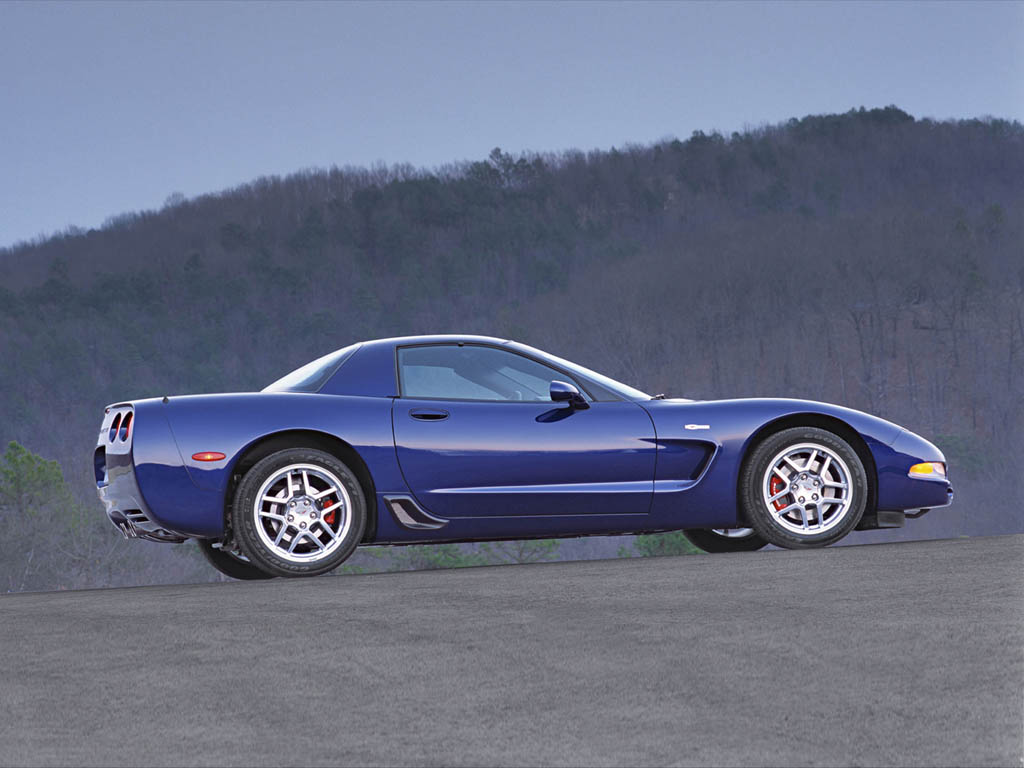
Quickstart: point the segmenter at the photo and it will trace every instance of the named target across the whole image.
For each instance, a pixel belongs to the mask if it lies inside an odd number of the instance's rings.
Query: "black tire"
[[[683,535],[693,544],[702,550],[709,553],[750,552],[758,550],[766,546],[768,542],[753,532],[749,535],[740,537],[723,536],[709,529],[687,529],[682,531]]]
[[[259,569],[250,562],[245,561],[218,547],[213,546],[216,542],[206,539],[198,539],[197,543],[200,551],[206,560],[217,570],[228,577],[240,580],[265,580],[274,578],[274,576]]]
[[[286,577],[313,576],[329,572],[347,559],[355,550],[362,538],[366,524],[366,501],[361,487],[354,473],[335,456],[316,449],[294,448],[276,452],[262,459],[247,472],[237,487],[232,508],[232,527],[236,541],[244,555],[258,568],[272,575]],[[312,465],[330,474],[339,481],[348,497],[347,512],[350,519],[339,543],[330,545],[335,548],[323,557],[305,562],[297,562],[286,558],[261,538],[254,507],[257,493],[265,482],[292,465]],[[310,523],[309,531],[314,531],[314,524]]]
[[[864,513],[868,495],[868,483],[864,466],[855,450],[842,438],[829,431],[813,427],[795,427],[773,434],[757,445],[749,454],[740,472],[740,499],[745,519],[760,537],[779,547],[794,549],[824,547],[841,539],[856,527]],[[828,522],[827,512],[823,514],[826,530],[817,534],[811,526],[805,535],[786,527],[769,508],[763,489],[768,477],[769,466],[780,453],[801,444],[816,445],[839,457],[848,471],[849,504],[844,508],[839,504],[834,522]],[[810,507],[809,489],[801,492],[807,496],[795,494],[778,503],[796,505],[800,498],[806,498]],[[818,476],[812,471],[805,476],[812,479]],[[833,472],[839,463],[832,463]]]

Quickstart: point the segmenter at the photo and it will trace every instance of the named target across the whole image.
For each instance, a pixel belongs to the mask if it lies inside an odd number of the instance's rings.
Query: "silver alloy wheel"
[[[322,466],[311,464],[294,464],[276,471],[260,486],[253,508],[256,530],[262,543],[277,556],[291,562],[308,563],[323,560],[336,550],[345,539],[351,525],[351,501],[343,483],[331,472]]]
[[[754,530],[751,528],[717,528],[710,530],[714,533],[725,538],[745,538],[754,534]]]
[[[834,450],[818,443],[806,442],[787,447],[778,453],[769,464],[762,481],[762,495],[765,505],[776,523],[788,531],[800,535],[817,535],[833,529],[844,519],[851,508],[852,496],[851,472],[843,460]]]

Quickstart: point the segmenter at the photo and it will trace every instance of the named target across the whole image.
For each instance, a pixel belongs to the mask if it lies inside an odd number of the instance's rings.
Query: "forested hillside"
[[[511,156],[496,149],[488,159],[430,171],[408,167],[311,170],[189,200],[171,198],[162,210],[117,216],[100,230],[78,231],[0,251],[0,435],[61,464],[77,499],[92,504],[90,456],[104,403],[167,394],[257,389],[305,361],[359,339],[426,332],[469,332],[516,338],[588,365],[646,390],[700,398],[755,395],[800,396],[837,402],[897,421],[939,442],[950,457],[959,495],[956,506],[911,524],[900,536],[973,534],[1024,529],[1020,464],[1024,439],[1024,126],[1000,120],[930,121],[890,108],[806,118],[730,136],[697,132],[688,139],[602,151]]]

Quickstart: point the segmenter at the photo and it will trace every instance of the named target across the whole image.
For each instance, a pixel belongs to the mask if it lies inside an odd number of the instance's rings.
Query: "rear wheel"
[[[855,528],[864,513],[868,492],[867,475],[857,452],[844,439],[829,431],[812,427],[799,427],[784,430],[769,437],[754,448],[741,470],[740,495],[745,518],[758,536],[777,546],[794,549],[826,546],[842,538]]]
[[[234,552],[224,549],[219,542],[200,538],[197,542],[200,551],[206,560],[218,571],[232,578],[240,580],[264,580],[274,578],[271,574],[262,571],[245,558],[240,552]]]
[[[716,553],[756,551],[766,546],[768,542],[756,534],[752,528],[730,528],[728,529],[690,529],[682,531],[683,535],[693,544],[706,552]]]
[[[264,458],[250,469],[239,483],[234,499],[232,525],[235,537],[244,555],[257,567],[276,576],[305,576],[325,573],[336,567],[352,554],[362,537],[366,523],[366,504],[362,490],[353,472],[337,458],[323,451],[299,448],[279,451]]]

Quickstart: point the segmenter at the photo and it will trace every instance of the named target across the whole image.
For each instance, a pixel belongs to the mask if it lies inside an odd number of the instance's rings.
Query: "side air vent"
[[[117,436],[120,426],[122,417],[122,413],[117,413],[112,421],[109,432],[109,441],[113,442]]]
[[[402,527],[412,530],[434,530],[444,527],[449,521],[435,517],[424,510],[409,496],[385,496],[385,502],[395,521]]]

